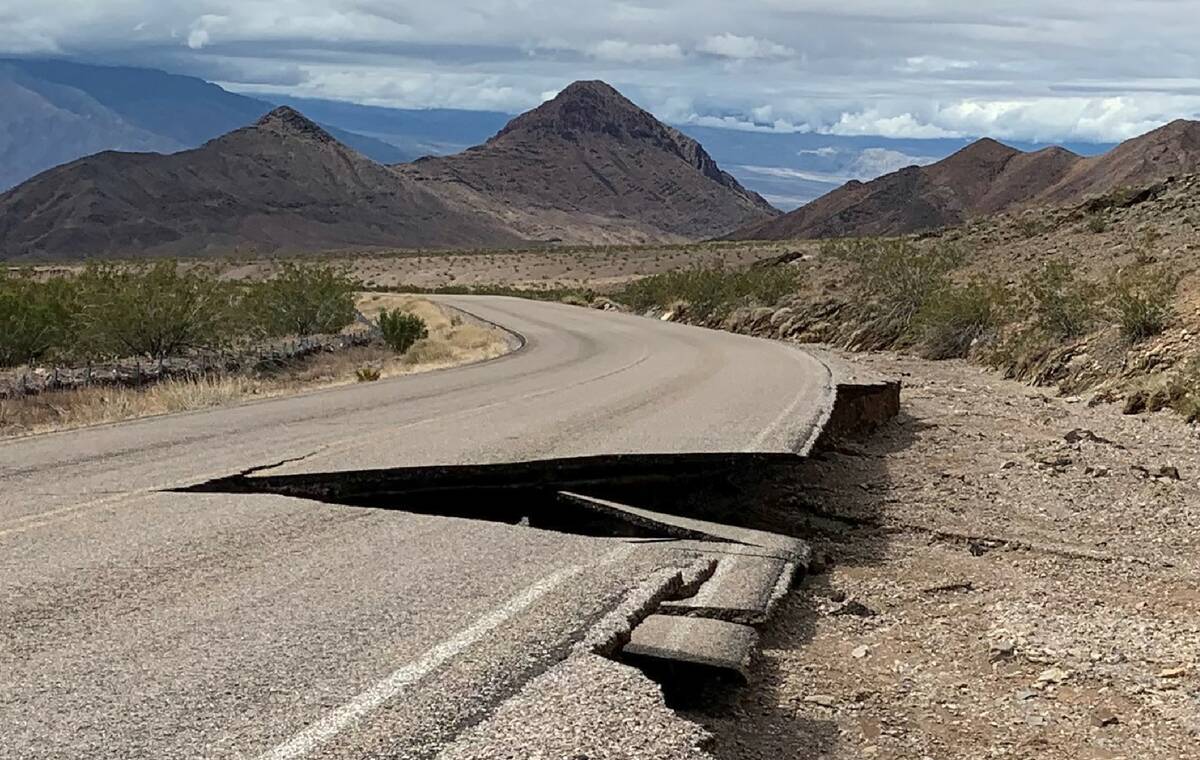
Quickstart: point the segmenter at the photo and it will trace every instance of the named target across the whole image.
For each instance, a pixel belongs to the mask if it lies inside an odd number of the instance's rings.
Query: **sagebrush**
[[[73,277],[40,278],[32,271],[0,274],[0,366],[9,367],[49,360],[76,363],[138,356],[161,362],[193,350],[224,348],[269,337],[302,336],[338,333],[355,320],[355,284],[342,269],[320,264],[284,264],[273,278],[256,284],[224,281],[214,269],[202,266],[181,267],[171,261],[134,264],[90,264]]]
[[[378,322],[383,339],[391,349],[402,354],[408,352],[416,342],[428,337],[428,331],[425,321],[416,315],[408,313],[398,309],[390,310],[384,309],[379,313]]]
[[[753,305],[773,305],[796,290],[800,277],[795,269],[787,266],[759,267],[737,270],[717,266],[696,268],[657,274],[634,281],[615,294],[615,299],[641,312],[653,308],[669,308],[676,304],[686,304],[689,314],[697,318],[723,317],[736,308]]]

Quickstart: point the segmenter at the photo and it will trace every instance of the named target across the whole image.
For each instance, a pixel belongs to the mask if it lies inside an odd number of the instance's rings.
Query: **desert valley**
[[[726,130],[728,116],[665,120],[603,80],[573,81],[522,112],[391,107],[223,88],[202,79],[147,69],[16,58],[0,61],[0,155],[8,159],[0,195],[0,489],[23,494],[0,521],[0,541],[93,512],[117,549],[89,534],[47,547],[17,543],[0,622],[0,677],[18,696],[0,694],[1,757],[115,756],[144,740],[135,729],[105,749],[96,724],[77,729],[40,715],[144,715],[160,755],[375,756],[469,758],[512,756],[647,758],[1194,758],[1200,731],[1200,128],[1185,109],[1126,139],[1061,145],[932,128],[890,136],[788,125],[773,112]],[[134,678],[140,643],[120,623],[135,618],[155,643],[167,712],[42,680],[38,668],[76,678],[87,669],[60,636],[93,642],[104,684]],[[114,503],[179,498],[212,504],[215,523],[181,509],[144,530]],[[175,608],[212,626],[214,641],[250,643],[218,667],[205,661],[207,635],[174,628]],[[717,634],[668,634],[646,645],[638,630],[713,623],[736,627]],[[734,40],[709,45],[763,64],[788,53]],[[86,500],[34,481],[59,470],[86,484]],[[743,603],[743,587],[765,561],[774,569],[760,601]],[[107,584],[95,593],[71,590],[78,567]],[[125,485],[107,457],[169,457],[122,464],[139,485]],[[971,67],[907,58],[921,75]],[[262,696],[286,715],[286,730],[266,725]],[[176,564],[154,559],[156,541],[187,554]],[[648,47],[657,66],[677,60],[671,48]],[[25,555],[50,563],[26,579]],[[389,665],[410,635],[421,646]]]

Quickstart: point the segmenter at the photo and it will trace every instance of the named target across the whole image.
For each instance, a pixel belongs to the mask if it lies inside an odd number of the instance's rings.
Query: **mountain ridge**
[[[190,149],[254,121],[275,107],[268,102],[230,92],[203,80],[150,69],[90,65],[58,60],[0,59],[0,97],[8,107],[0,111],[0,191],[10,188],[46,170],[104,150],[169,153]],[[339,140],[383,163],[411,160],[415,155],[377,139],[334,127],[327,127]]]
[[[513,120],[483,144],[451,156],[429,157],[396,168],[402,174],[531,233],[535,239],[558,242],[673,242],[724,234],[751,220],[772,217],[779,212],[724,171],[697,142],[652,116],[602,81],[580,81],[565,88],[554,98]]]
[[[523,239],[511,229],[448,203],[338,142],[324,129],[289,108],[275,109],[251,126],[242,127],[194,149],[166,155],[107,151],[56,167],[0,196],[0,258],[19,259],[154,255],[198,256],[239,252],[266,253],[346,247],[407,247],[516,245]]]
[[[699,144],[658,121],[605,84],[592,82],[568,89],[554,101],[516,119],[490,141],[456,156],[393,166],[379,164],[339,142],[331,132],[287,105],[194,149],[171,154],[104,152],[52,169],[0,196],[0,257],[21,258],[93,255],[201,255],[232,251],[266,252],[347,247],[496,247],[567,239],[591,243],[693,240],[711,237],[714,223],[724,232],[751,218],[764,218],[778,212],[719,168]]]
[[[1122,143],[1102,155],[1084,157],[1057,145],[1030,152],[1018,150],[991,138],[982,138],[944,159],[922,167],[911,166],[866,182],[851,182],[783,216],[741,228],[727,237],[740,240],[763,240],[901,235],[959,225],[975,217],[1040,205],[1068,205],[1110,192],[1118,187],[1147,185],[1177,175],[1200,172],[1200,122],[1181,119]]]

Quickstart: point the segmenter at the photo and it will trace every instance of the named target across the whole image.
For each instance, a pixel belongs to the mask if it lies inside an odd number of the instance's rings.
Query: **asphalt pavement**
[[[317,503],[267,494],[184,493],[171,491],[258,467],[266,475],[431,465],[492,464],[606,454],[799,452],[812,443],[833,400],[829,371],[813,357],[781,344],[623,315],[514,299],[462,297],[444,301],[517,332],[525,345],[507,357],[471,366],[222,408],[0,442],[0,758],[185,757],[430,757],[562,659],[595,621],[653,572],[691,561],[685,552],[509,525]]]

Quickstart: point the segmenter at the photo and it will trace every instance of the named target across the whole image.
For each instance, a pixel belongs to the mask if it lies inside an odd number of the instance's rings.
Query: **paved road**
[[[656,569],[685,561],[677,551],[497,524],[323,504],[275,496],[163,492],[293,458],[273,474],[433,464],[495,463],[592,454],[789,451],[808,445],[830,400],[828,371],[812,357],[780,344],[558,305],[495,298],[446,299],[449,303],[520,332],[527,345],[506,358],[468,367],[217,410],[177,415],[0,443],[0,757],[427,757],[557,659],[605,610]]]

